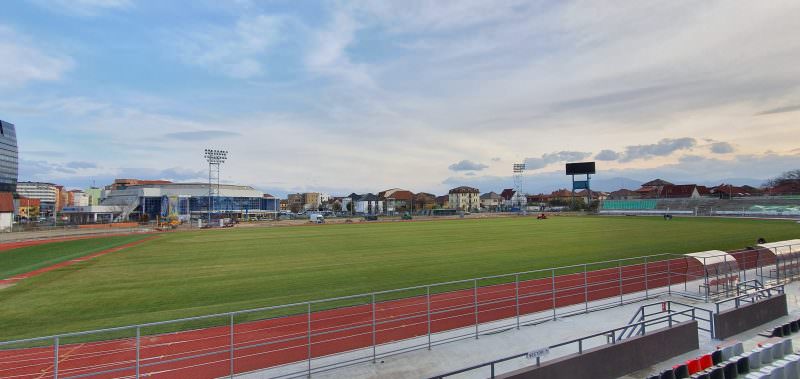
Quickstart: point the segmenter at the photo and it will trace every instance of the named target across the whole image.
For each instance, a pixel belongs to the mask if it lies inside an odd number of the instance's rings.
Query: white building
[[[231,185],[220,185],[218,194],[210,200],[208,183],[159,183],[155,184],[132,185],[119,189],[107,189],[100,205],[67,207],[63,211],[74,223],[140,220],[146,214],[149,221],[161,217],[175,216],[184,221],[206,218],[209,212],[239,218],[257,217],[276,213],[279,209],[279,200],[274,198],[263,198],[264,193],[249,186]]]
[[[451,189],[449,192],[449,207],[455,209],[465,211],[478,211],[480,208],[480,194],[479,189],[465,186],[462,186]]]

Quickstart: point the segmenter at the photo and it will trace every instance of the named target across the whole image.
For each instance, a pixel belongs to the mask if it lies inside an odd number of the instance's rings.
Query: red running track
[[[233,328],[233,371],[241,373],[307,360],[309,356],[309,329],[313,358],[369,347],[374,343],[383,344],[428,335],[427,296],[418,296],[396,300],[376,302],[374,314],[375,330],[373,338],[373,312],[371,304],[367,304],[313,312],[310,317],[298,309],[299,314],[235,324]],[[430,295],[430,333],[436,333],[474,326],[476,321],[483,323],[516,317],[518,308],[521,315],[539,312],[605,299],[613,299],[610,303],[624,295],[692,280],[703,274],[701,266],[683,258],[649,263],[645,280],[645,265],[638,264],[590,271],[531,280],[520,280],[518,290],[514,283],[484,286]],[[140,340],[140,376],[150,378],[214,378],[229,375],[231,370],[231,327],[226,325],[172,333],[144,336]],[[118,378],[135,376],[136,338],[124,338],[97,342],[63,343],[59,346],[58,377]],[[53,346],[0,350],[0,378],[53,378],[55,369]],[[750,254],[740,252],[738,258],[740,269],[755,268],[756,261]],[[227,319],[218,319],[224,325]]]

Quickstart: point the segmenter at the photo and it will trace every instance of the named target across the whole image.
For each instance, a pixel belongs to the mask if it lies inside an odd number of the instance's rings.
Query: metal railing
[[[652,326],[665,324],[669,327],[681,322],[691,320],[699,320],[691,308],[681,311],[677,311],[651,320],[639,321],[629,325],[603,331],[579,338],[560,343],[547,347],[548,350],[567,346],[576,346],[577,352],[571,354],[583,354],[584,350],[585,341],[598,337],[611,338],[605,343],[599,346],[619,343],[624,339],[617,339],[615,336],[633,326],[638,328],[643,331],[639,335],[644,335],[644,331],[648,326]],[[443,374],[430,377],[430,379],[442,379],[459,374],[477,370],[488,367],[490,371],[489,378],[494,378],[496,375],[496,368],[498,364],[521,358],[530,356],[530,352],[525,352],[460,369]],[[541,356],[535,356],[537,367],[541,365]],[[679,316],[683,316],[688,319],[682,321],[674,319]]]
[[[720,313],[722,306],[729,303],[733,303],[734,309],[739,309],[743,304],[751,304],[761,299],[770,298],[776,295],[782,294],[786,291],[783,283],[778,285],[752,290],[740,295],[720,300],[715,302],[716,313]]]
[[[14,364],[12,349],[27,357],[36,348],[37,359],[25,358],[26,365],[37,372],[52,372],[54,378],[79,378],[111,373],[121,373],[138,378],[150,370],[186,372],[199,367],[217,377],[268,369],[272,377],[299,377],[414,350],[427,348],[464,338],[479,338],[481,334],[508,329],[621,305],[664,294],[687,294],[689,283],[708,281],[708,272],[681,255],[659,254],[462,280],[232,312],[120,327],[1,342],[0,349],[5,350],[4,360],[0,361],[0,377],[4,369]],[[61,365],[63,347],[69,348],[69,367]],[[758,266],[741,265],[742,275]],[[147,336],[157,336],[162,342],[154,342]],[[756,251],[740,253],[745,258]],[[90,350],[103,343],[104,349]],[[673,288],[682,284],[683,292]],[[74,352],[89,349],[83,355]]]
[[[644,335],[646,331],[645,329],[649,324],[645,321],[650,321],[655,319],[647,319],[653,316],[663,317],[663,314],[670,314],[681,315],[687,312],[691,312],[691,319],[700,321],[708,325],[704,327],[698,324],[698,330],[707,332],[710,336],[714,337],[714,331],[713,312],[710,310],[671,300],[661,302],[643,305],[636,312],[629,322],[628,327],[622,329],[619,335],[611,338],[616,338],[616,340],[622,340],[637,335]],[[654,308],[658,309],[654,312],[648,312]],[[700,317],[699,314],[706,315],[706,318]],[[683,308],[681,311],[677,309]]]

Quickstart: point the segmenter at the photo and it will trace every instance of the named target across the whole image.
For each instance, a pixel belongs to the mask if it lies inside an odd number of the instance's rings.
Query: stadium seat
[[[727,361],[729,359],[733,356],[733,346],[731,345],[727,345],[729,346],[725,346],[721,349],[722,353],[722,359],[723,361]]]
[[[792,339],[790,338],[786,338],[781,344],[783,348],[783,352],[784,356],[789,355],[794,353],[792,343]]]
[[[791,333],[791,328],[790,323],[785,323],[787,324],[782,325],[782,331],[784,336],[789,336]]]
[[[779,362],[785,369],[785,374],[787,379],[797,379],[800,375],[800,366],[798,366],[800,362],[784,359]]]
[[[783,327],[782,326],[778,326],[773,328],[772,336],[775,337],[784,337],[783,331]]]
[[[794,333],[800,331],[800,327],[797,321],[795,320],[796,321],[791,321],[790,324],[791,332]]]
[[[743,354],[744,352],[743,342],[737,342],[737,343],[733,345],[733,351],[732,355],[734,356],[738,356]]]
[[[680,364],[673,367],[674,374],[676,379],[684,379],[689,377],[690,373],[687,364]]]
[[[744,356],[740,356],[737,360],[736,362],[737,370],[739,374],[745,374],[749,372],[750,370],[749,361],[748,357]]]
[[[760,354],[763,349],[759,347],[760,348],[756,348],[745,354],[748,358],[749,366],[751,370],[760,368],[761,366],[761,358]]]
[[[723,366],[724,378],[727,379],[733,379],[737,378],[738,374],[737,365],[735,362],[729,362]]]
[[[687,366],[687,371],[688,375],[691,375],[696,373],[702,370],[701,367],[700,360],[698,359],[690,359],[692,360],[687,360],[685,366]]]
[[[672,369],[668,369],[668,370],[663,371],[660,376],[660,379],[676,379],[674,371]]]
[[[760,348],[763,349],[760,351],[761,363],[762,366],[767,366],[772,363],[773,359],[772,345],[770,344],[766,344]]]
[[[772,365],[762,369],[761,371],[766,374],[769,374],[771,378],[782,379],[786,378],[785,377],[785,370],[782,366],[778,366]]]
[[[721,367],[713,367],[709,373],[709,379],[725,379],[724,373],[724,369]]]
[[[772,344],[772,351],[773,361],[779,360],[779,359],[783,358],[784,354],[784,347],[783,343]]]
[[[714,350],[711,355],[712,357],[712,361],[713,365],[716,365],[722,362],[723,361],[722,356],[722,351],[718,350]]]
[[[704,372],[703,373],[699,373],[692,377],[694,379],[709,379],[709,374]]]
[[[700,370],[705,370],[709,368],[714,365],[713,362],[711,354],[705,354],[699,358],[700,364]]]

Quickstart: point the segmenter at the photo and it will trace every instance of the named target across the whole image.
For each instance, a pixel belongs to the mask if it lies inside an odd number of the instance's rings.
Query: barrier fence
[[[620,339],[615,336],[623,334],[627,330],[634,328],[643,331],[649,326],[666,324],[670,327],[674,324],[690,320],[705,321],[696,316],[694,308],[681,311],[675,312],[649,320],[639,321],[625,326],[607,330],[579,338],[549,346],[545,349],[549,354],[552,350],[565,347],[568,354],[582,354],[584,350],[610,344],[615,344],[627,338]],[[484,377],[492,378],[496,377],[497,365],[514,361],[535,359],[535,366],[541,366],[541,356],[530,352],[526,352],[479,364],[432,377],[429,379],[442,379],[478,370],[488,371]]]
[[[417,349],[429,349],[437,345],[465,338],[480,338],[481,334],[620,305],[663,294],[679,294],[703,299],[716,294],[711,289],[726,286],[727,280],[715,283],[713,278],[737,276],[747,280],[748,271],[764,273],[775,267],[780,278],[786,279],[788,274],[780,271],[781,261],[768,251],[755,249],[732,252],[722,260],[723,265],[705,265],[699,260],[671,254],[664,254],[536,270],[284,305],[160,322],[43,337],[0,342],[0,378],[137,378],[141,377],[176,378],[180,377],[215,378],[268,369],[266,377],[299,377]]]

